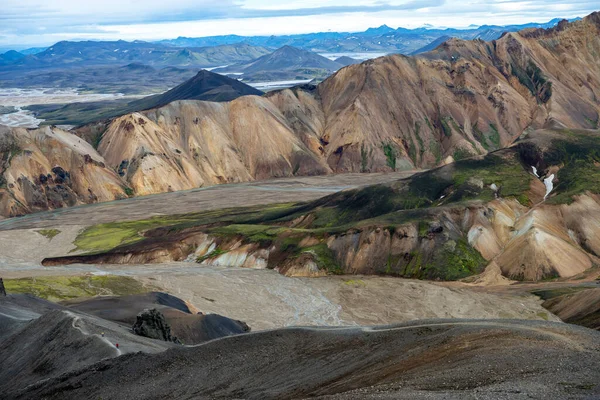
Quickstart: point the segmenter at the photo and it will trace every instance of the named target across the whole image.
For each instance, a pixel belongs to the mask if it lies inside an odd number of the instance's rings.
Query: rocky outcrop
[[[10,217],[38,211],[126,198],[126,183],[120,179],[116,173],[105,164],[104,160],[90,144],[74,135],[54,127],[45,127],[33,130],[14,128],[0,127],[0,215]]]
[[[154,339],[170,342],[179,343],[179,340],[175,337],[171,335],[171,329],[164,316],[161,312],[156,309],[152,309],[148,310],[145,310],[139,314],[132,328],[133,333],[137,335]]]

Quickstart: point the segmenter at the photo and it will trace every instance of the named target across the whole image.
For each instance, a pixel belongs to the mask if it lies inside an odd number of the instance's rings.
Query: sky
[[[314,0],[300,1],[260,0],[3,0],[0,6],[0,47],[19,48],[50,45],[61,40],[153,40],[174,38],[179,36],[196,37],[231,34],[246,35],[274,35],[332,31],[355,32],[386,24],[391,27],[415,28],[429,24],[439,27],[463,27],[487,24],[505,25],[532,22],[546,22],[554,18],[582,17],[600,8],[598,1],[527,0],[467,0],[463,1],[441,0]]]

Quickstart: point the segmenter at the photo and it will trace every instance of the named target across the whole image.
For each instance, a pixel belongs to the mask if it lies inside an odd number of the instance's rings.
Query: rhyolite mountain
[[[94,143],[107,168],[118,173],[123,187],[128,187],[135,194],[147,194],[170,190],[188,189],[210,184],[287,176],[353,172],[368,172],[435,167],[457,160],[481,155],[510,145],[524,133],[544,127],[590,129],[598,127],[600,85],[600,14],[594,13],[580,21],[569,23],[565,20],[552,29],[531,29],[507,34],[493,42],[449,40],[431,52],[414,57],[393,55],[345,67],[317,86],[305,86],[273,92],[265,96],[244,96],[230,102],[216,103],[187,100],[78,129],[77,133]],[[4,189],[10,199],[13,192],[23,192],[24,183],[17,185],[16,179],[35,181],[39,174],[21,173],[17,176],[11,175],[12,162],[31,163],[28,152],[18,152],[10,158],[6,154],[3,174],[12,185]],[[28,210],[30,199],[22,204],[21,213]],[[3,208],[5,216],[19,214]]]

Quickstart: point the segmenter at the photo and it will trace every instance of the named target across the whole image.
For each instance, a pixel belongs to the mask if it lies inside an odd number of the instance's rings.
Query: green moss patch
[[[137,242],[143,239],[142,232],[151,229],[166,225],[182,222],[183,220],[176,217],[169,218],[161,217],[156,217],[147,220],[110,223],[96,225],[88,228],[78,235],[74,242],[76,246],[76,250],[91,252],[101,252],[110,250],[121,245],[129,244]]]
[[[203,225],[218,223],[236,223],[241,222],[250,224],[254,221],[263,221],[277,219],[288,215],[297,208],[296,204],[285,203],[259,207],[254,207],[218,210],[180,215],[164,216],[159,216],[147,219],[135,221],[128,221],[100,224],[87,228],[77,236],[73,244],[77,246],[76,250],[92,253],[98,253],[105,252],[119,246],[135,243],[144,239],[143,233],[156,228],[168,228],[168,232],[174,232]],[[243,234],[249,233],[240,228]],[[259,231],[264,228],[253,228]]]
[[[8,294],[31,294],[52,301],[58,301],[86,297],[91,297],[101,295],[109,295],[120,296],[146,293],[157,288],[152,288],[146,287],[133,278],[127,277],[107,275],[108,276],[58,276],[12,279],[5,279],[4,284]]]
[[[325,270],[331,274],[343,274],[343,270],[339,263],[335,259],[333,252],[329,249],[325,243],[321,243],[314,246],[307,247],[302,249],[300,253],[310,253],[314,256],[315,262],[319,268]]]
[[[51,240],[56,236],[61,233],[61,231],[57,229],[40,229],[42,230],[37,230],[35,231],[48,239]]]

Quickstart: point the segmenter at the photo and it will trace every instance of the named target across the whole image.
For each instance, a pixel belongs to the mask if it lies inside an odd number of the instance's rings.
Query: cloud
[[[282,2],[278,0],[112,0],[91,1],[70,0],[4,0],[0,17],[0,42],[1,46],[50,44],[59,40],[78,39],[142,39],[148,40],[181,36],[204,36],[221,34],[266,35],[335,30],[351,32],[385,24],[394,27],[416,27],[427,23],[442,26],[464,27],[470,24],[507,24],[531,22],[544,22],[557,17],[569,18],[588,14],[598,7],[597,2],[588,1],[534,0],[365,0],[315,0]]]

